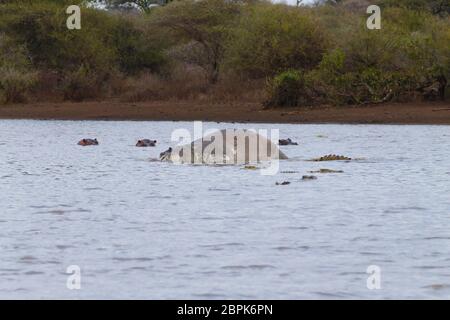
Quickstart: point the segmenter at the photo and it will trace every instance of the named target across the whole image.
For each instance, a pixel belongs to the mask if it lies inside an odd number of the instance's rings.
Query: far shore
[[[97,120],[192,121],[196,120],[220,122],[287,123],[311,124],[316,123],[359,124],[427,124],[450,125],[450,102],[420,102],[347,107],[283,108],[264,110],[260,103],[226,103],[222,104],[193,101],[159,101],[132,103],[128,103],[108,101],[92,102],[73,103],[69,102],[57,103],[32,103],[16,105],[0,105],[0,119],[72,120]]]

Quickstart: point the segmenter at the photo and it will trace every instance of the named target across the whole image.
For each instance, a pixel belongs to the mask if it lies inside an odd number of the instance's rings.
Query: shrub
[[[377,2],[384,7],[400,7],[407,8],[411,10],[427,11],[432,14],[437,15],[444,17],[448,16],[450,13],[450,4],[448,0],[382,0]]]
[[[62,87],[64,95],[64,98],[70,100],[81,101],[87,98],[91,98],[95,96],[96,92],[96,82],[95,78],[91,72],[89,72],[88,68],[82,65],[79,69],[71,72],[67,72],[64,77]]]
[[[382,30],[367,30],[365,8],[370,0],[317,1],[335,4],[312,7],[295,7],[258,0],[229,1],[225,0],[195,0],[175,1],[161,8],[155,8],[145,15],[138,12],[127,14],[95,9],[86,4],[94,1],[74,0],[0,0],[0,99],[4,102],[22,101],[31,93],[45,97],[63,97],[77,101],[126,92],[124,99],[135,101],[150,99],[210,99],[223,100],[244,98],[261,99],[264,89],[269,95],[266,105],[283,106],[306,104],[364,104],[411,98],[420,94],[424,96],[440,82],[439,92],[445,92],[445,84],[450,78],[450,30],[447,1],[437,0],[381,0],[373,2],[383,5]],[[65,9],[68,4],[79,4],[82,8],[82,30],[67,31]],[[37,73],[39,86],[35,86]]]
[[[300,104],[303,93],[305,89],[305,80],[302,73],[298,71],[294,70],[289,70],[279,74],[269,81],[268,86],[268,99],[265,103],[265,107],[288,107],[297,106]]]
[[[205,0],[201,1],[191,0],[174,1],[162,8],[156,8],[151,16],[153,24],[160,30],[166,29],[171,31],[171,37],[178,40],[178,44],[194,43],[193,48],[200,49],[196,51],[201,54],[202,67],[207,70],[209,82],[214,85],[219,79],[219,75],[224,55],[227,40],[234,21],[239,14],[241,6],[238,2],[223,0]]]
[[[434,83],[439,79],[449,79],[450,35],[447,21],[436,18],[427,13],[399,8],[389,8],[384,10],[383,19],[383,29],[379,31],[366,30],[364,23],[364,19],[360,17],[357,24],[341,26],[337,20],[337,30],[352,28],[346,37],[335,37],[334,49],[325,54],[319,66],[305,75],[306,89],[310,102],[317,104],[357,104],[380,103],[392,100],[400,100],[413,99],[426,87]],[[341,32],[333,30],[332,33]],[[330,11],[326,14],[333,15]]]
[[[306,75],[307,81],[307,91],[309,94],[309,101],[318,104],[332,104],[336,105],[351,104],[356,104],[379,103],[401,98],[414,92],[417,82],[413,75],[408,73],[407,71],[382,69],[375,66],[360,66],[356,69],[349,68],[348,64],[348,59],[343,51],[338,49],[324,56],[324,58],[319,67]]]
[[[126,82],[126,93],[121,97],[121,101],[128,102],[150,101],[161,100],[194,100],[206,94],[209,85],[201,69],[180,64],[174,67],[169,78],[161,75],[145,73],[135,77],[128,78]],[[185,80],[189,77],[189,81]]]
[[[319,22],[310,16],[308,10],[284,5],[275,5],[263,3],[248,6],[241,15],[239,22],[230,39],[228,47],[228,65],[233,69],[254,78],[272,76],[288,69],[311,69],[319,63],[322,55],[325,51],[327,46],[327,40]]]
[[[28,54],[32,63],[29,67],[38,70],[50,70],[56,72],[61,80],[57,89],[61,91],[67,99],[74,99],[79,100],[106,95],[113,84],[109,82],[115,79],[119,72],[130,75],[149,70],[156,72],[163,69],[165,64],[164,53],[164,41],[154,37],[143,17],[128,17],[89,8],[82,6],[82,29],[69,31],[66,26],[66,19],[65,6],[71,1],[26,1],[22,0],[0,4],[0,31],[7,34],[18,43],[22,43]]]
[[[155,32],[148,20],[141,17],[133,16],[129,17],[125,15],[116,17],[110,31],[111,41],[108,45],[115,48],[118,69],[126,75],[136,75],[142,72],[151,72],[156,73],[165,71],[168,62],[164,53],[169,44],[169,40],[159,31]]]
[[[0,102],[9,103],[18,103],[26,101],[26,96],[30,89],[35,85],[36,81],[36,74],[29,72],[25,72],[12,68],[0,68],[1,79],[0,80]]]
[[[36,73],[31,70],[30,62],[27,58],[27,53],[25,48],[16,44],[6,36],[0,33],[0,102],[5,103],[25,102],[27,94],[34,85],[36,81]]]

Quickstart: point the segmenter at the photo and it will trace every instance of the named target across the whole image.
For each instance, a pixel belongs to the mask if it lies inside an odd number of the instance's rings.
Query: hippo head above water
[[[82,146],[86,146],[97,145],[99,144],[97,140],[98,139],[83,139],[78,142],[78,145]]]
[[[156,145],[157,141],[158,140],[143,139],[142,140],[138,140],[137,144],[136,142],[136,147],[154,147]]]

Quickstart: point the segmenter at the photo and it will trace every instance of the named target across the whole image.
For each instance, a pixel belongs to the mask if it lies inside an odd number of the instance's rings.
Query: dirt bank
[[[270,110],[264,110],[259,103],[226,104],[212,104],[186,101],[176,102],[165,101],[161,102],[124,103],[104,102],[62,103],[33,103],[21,105],[14,105],[0,106],[0,119],[50,119],[73,120],[166,120],[189,121],[196,120],[230,122],[300,123],[352,123],[385,124],[450,124],[450,102],[392,104],[358,107],[341,107],[308,109],[304,108],[294,108]]]

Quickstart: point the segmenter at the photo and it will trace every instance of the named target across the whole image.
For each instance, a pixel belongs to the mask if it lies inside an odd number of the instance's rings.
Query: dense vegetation
[[[449,1],[399,0],[375,0],[382,8],[382,30],[367,30],[366,25],[368,0],[317,1],[317,5],[296,7],[256,0],[188,0],[170,1],[144,0],[130,1],[0,0],[0,103],[24,102],[31,97],[35,100],[75,100],[117,98],[127,101],[166,99],[208,99],[220,101],[261,101],[267,106],[285,106],[331,104],[363,104],[416,99],[437,99],[443,97],[450,74],[450,44]],[[66,6],[76,3],[82,7],[82,30],[67,30],[66,25]],[[103,3],[102,9],[92,3]]]

